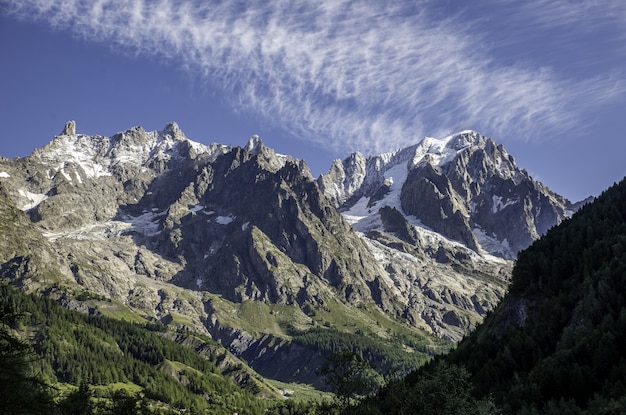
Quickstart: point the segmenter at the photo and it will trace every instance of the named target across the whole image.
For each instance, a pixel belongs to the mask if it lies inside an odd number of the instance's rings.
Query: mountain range
[[[502,146],[474,131],[464,131],[441,139],[425,138],[410,147],[371,157],[356,153],[333,163],[328,172],[315,179],[304,161],[276,153],[253,135],[244,146],[203,145],[188,139],[175,123],[150,133],[138,126],[110,137],[78,134],[72,121],[50,143],[24,158],[0,159],[0,278],[28,292],[43,294],[70,309],[133,321],[161,323],[176,331],[191,331],[213,338],[263,376],[283,381],[321,384],[317,369],[332,350],[361,343],[373,362],[386,367],[386,376],[397,376],[466,336],[503,297],[509,284],[513,262],[519,252],[581,207],[582,202],[572,203],[533,179]],[[385,357],[389,346],[401,352],[391,361]]]

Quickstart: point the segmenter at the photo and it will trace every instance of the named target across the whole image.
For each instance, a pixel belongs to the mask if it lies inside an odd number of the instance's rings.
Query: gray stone
[[[65,125],[65,126],[62,132],[61,131],[61,135],[75,135],[76,133],[76,122],[72,120],[73,121],[68,121]]]

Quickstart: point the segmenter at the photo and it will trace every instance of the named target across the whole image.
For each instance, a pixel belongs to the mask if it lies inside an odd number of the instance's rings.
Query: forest
[[[65,309],[50,299],[35,295],[25,294],[8,285],[0,285],[1,334],[0,343],[0,391],[0,413],[19,413],[106,414],[129,413],[179,413],[182,408],[192,413],[230,414],[237,412],[260,414],[278,402],[256,397],[253,392],[241,388],[231,380],[221,375],[214,363],[191,349],[164,337],[165,327],[159,324],[140,325],[101,316],[91,316]],[[42,407],[19,410],[18,399],[26,405],[36,404]],[[135,409],[129,412],[119,412],[130,405]]]
[[[389,383],[372,398],[364,401],[356,413],[381,414],[430,413],[461,414],[501,413],[508,414],[626,414],[626,179],[605,191],[596,199],[519,254],[513,272],[512,283],[505,298],[477,329],[448,354],[439,356],[401,380]],[[440,402],[431,408],[425,402],[429,396]],[[439,388],[424,388],[424,381],[438,384]],[[459,373],[456,383],[450,384],[450,373]],[[447,403],[455,409],[445,410]]]

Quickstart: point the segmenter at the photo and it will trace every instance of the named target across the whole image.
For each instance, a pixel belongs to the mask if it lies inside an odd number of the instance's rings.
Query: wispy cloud
[[[593,31],[602,30],[608,25],[620,26],[622,38],[626,33],[624,26],[626,22],[626,3],[620,0],[605,0],[601,1],[593,0],[536,0],[525,2],[520,2],[513,0],[504,0],[508,7],[516,8],[526,18],[545,27],[560,28],[575,26],[575,31]]]
[[[299,1],[280,0],[271,2],[143,0],[0,0],[10,12],[28,19],[36,19],[85,39],[108,43],[125,52],[165,58],[195,73],[223,92],[238,111],[261,117],[303,138],[340,151],[357,148],[367,153],[375,153],[406,145],[425,135],[439,135],[455,129],[474,128],[495,136],[512,136],[530,139],[550,131],[580,127],[580,99],[588,106],[600,105],[624,90],[609,78],[570,79],[552,69],[536,65],[500,64],[492,58],[477,20],[473,23],[457,16],[442,17],[430,12],[428,1],[387,4],[383,2]],[[616,8],[611,11],[617,15],[624,10]],[[538,25],[543,15],[536,13]]]

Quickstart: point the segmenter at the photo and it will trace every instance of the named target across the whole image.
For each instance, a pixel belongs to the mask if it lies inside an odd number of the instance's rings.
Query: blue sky
[[[76,120],[78,133],[110,135],[139,124],[147,130],[159,130],[174,120],[191,140],[243,145],[251,134],[258,134],[275,151],[307,160],[315,175],[326,171],[333,160],[357,151],[373,155],[413,144],[425,136],[441,137],[456,131],[473,128],[503,144],[522,167],[557,192],[573,200],[597,194],[626,174],[626,1],[586,0],[380,1],[300,1],[58,0],[0,0],[0,156],[24,156],[51,140],[68,120]]]

